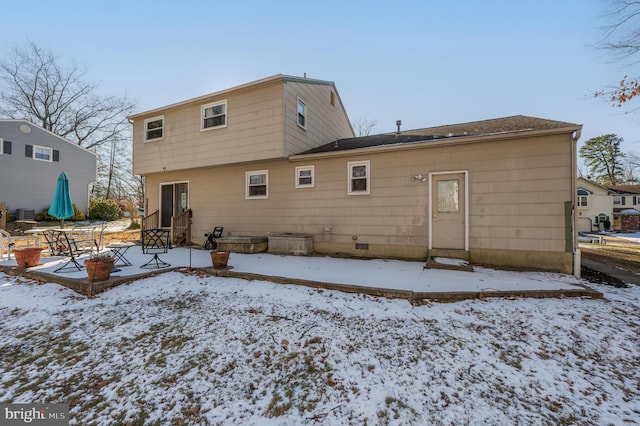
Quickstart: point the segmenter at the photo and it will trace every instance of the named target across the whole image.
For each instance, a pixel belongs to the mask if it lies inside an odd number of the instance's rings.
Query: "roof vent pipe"
[[[396,120],[397,132],[397,134],[400,134],[401,132],[400,128],[402,123],[401,120]]]

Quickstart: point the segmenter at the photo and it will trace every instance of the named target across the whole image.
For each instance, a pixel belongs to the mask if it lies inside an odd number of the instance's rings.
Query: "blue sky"
[[[468,1],[446,2],[428,0],[383,2],[363,1],[191,1],[36,1],[7,3],[2,8],[3,19],[0,52],[5,58],[10,48],[31,41],[56,53],[62,61],[73,60],[87,68],[87,79],[98,83],[103,94],[126,95],[138,101],[138,111],[147,110],[280,73],[334,81],[352,122],[362,119],[378,121],[374,132],[395,131],[395,121],[401,118],[403,130],[522,114],[583,124],[581,143],[592,137],[612,132],[624,138],[623,151],[640,153],[640,113],[632,114],[591,96],[597,90],[613,85],[626,74],[634,75],[631,65],[617,61],[595,47],[606,24],[607,0]]]

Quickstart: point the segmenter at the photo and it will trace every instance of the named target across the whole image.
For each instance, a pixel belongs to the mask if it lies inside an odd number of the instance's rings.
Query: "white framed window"
[[[246,172],[246,199],[264,199],[268,198],[268,170],[260,170],[258,171],[250,171]]]
[[[314,166],[313,165],[309,166],[300,166],[295,168],[296,174],[295,188],[303,188],[314,187]]]
[[[163,139],[164,133],[164,116],[162,115],[143,120],[144,122],[144,142],[148,141],[157,140]]]
[[[589,203],[589,192],[583,189],[579,189],[577,192],[577,206],[581,208],[585,208],[588,207]]]
[[[201,106],[201,130],[206,130],[216,128],[222,128],[227,126],[227,122],[226,118],[227,114],[227,100],[206,104]]]
[[[52,160],[53,155],[53,151],[51,148],[35,145],[33,147],[33,159],[38,160],[51,162]]]
[[[370,194],[370,160],[365,161],[349,162],[348,165],[348,195],[366,195]]]
[[[306,104],[302,99],[298,98],[297,101],[297,125],[306,130],[307,128],[307,108]]]
[[[621,199],[622,201],[622,197],[620,196],[614,196],[613,199],[613,204],[616,205],[620,205],[622,204]]]

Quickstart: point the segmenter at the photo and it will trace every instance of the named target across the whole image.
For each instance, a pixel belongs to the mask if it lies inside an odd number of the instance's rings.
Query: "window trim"
[[[207,104],[201,105],[201,110],[200,131],[207,131],[222,128],[226,128],[228,121],[228,108],[227,99],[213,102]],[[224,114],[218,116],[224,115],[224,124],[215,126],[207,127],[204,126],[205,120],[205,109],[214,107],[224,105]],[[211,116],[206,118],[212,118]],[[216,117],[215,115],[212,117]]]
[[[370,160],[364,160],[358,161],[348,162],[347,173],[348,190],[347,195],[370,195],[371,169],[370,164]],[[362,166],[366,166],[366,177],[365,175],[366,183],[366,190],[362,190],[354,191],[352,183],[353,183],[353,168],[358,166]],[[360,176],[358,179],[362,179]]]
[[[588,208],[589,206],[589,196],[587,195],[578,195],[577,198],[577,204],[578,208]]]
[[[247,171],[245,174],[245,199],[269,199],[269,170],[255,170],[253,171]],[[263,175],[265,176],[265,184],[264,182],[265,190],[265,195],[250,195],[250,176]]]
[[[308,111],[307,104],[302,98],[298,97],[297,99],[296,110],[296,120],[297,126],[305,130],[307,130],[308,120]],[[303,107],[303,112],[302,116],[303,120],[303,124],[300,123],[300,118],[301,116],[299,110],[301,104]]]
[[[143,137],[144,142],[158,141],[164,139],[164,134],[165,134],[164,130],[165,126],[164,123],[165,119],[163,114],[158,116],[154,116],[144,120]],[[162,126],[159,128],[162,132],[162,136],[158,137],[150,138],[148,136],[148,132],[149,130],[147,126],[150,122],[158,121],[162,119]],[[154,131],[159,129],[155,128]]]
[[[53,160],[53,150],[52,148],[38,145],[33,145],[32,158],[33,159],[39,161],[52,162]],[[48,158],[39,158],[36,156],[38,149],[45,150],[48,152]]]
[[[308,166],[299,166],[295,168],[295,188],[313,188],[315,185],[315,165],[310,165]],[[309,171],[311,172],[310,176],[304,176],[304,178],[310,178],[312,182],[308,184],[300,183],[301,178],[300,173],[302,171]]]

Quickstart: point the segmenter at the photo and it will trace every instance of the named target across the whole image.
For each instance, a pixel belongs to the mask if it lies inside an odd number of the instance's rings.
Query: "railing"
[[[171,222],[171,226],[172,244],[177,245],[190,245],[191,241],[191,211],[192,210],[188,209],[181,214],[172,218]]]
[[[6,255],[6,259],[9,260],[10,252],[11,234],[10,234],[6,231],[2,229],[0,229],[0,261],[3,257],[3,255]]]
[[[140,239],[143,243],[144,233],[145,230],[153,229],[157,229],[159,224],[159,212],[157,209],[156,211],[147,216],[142,219]]]

